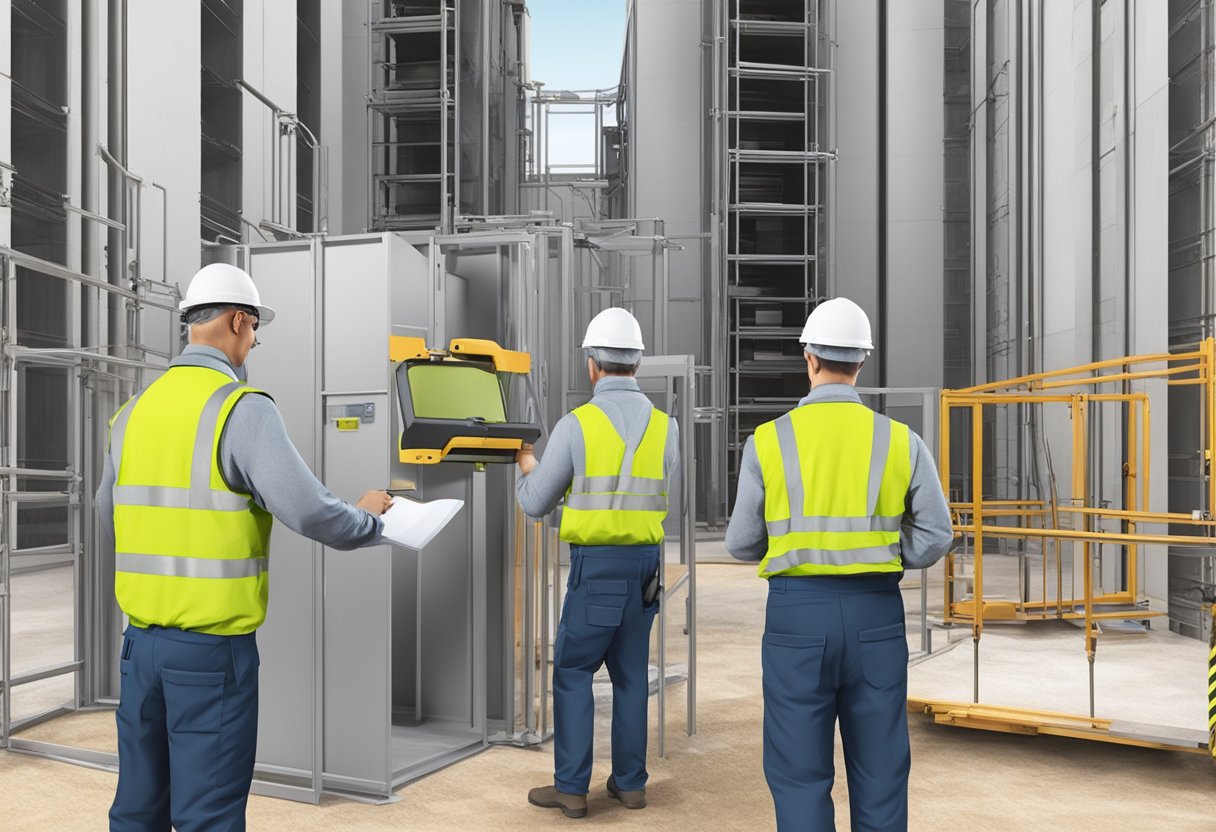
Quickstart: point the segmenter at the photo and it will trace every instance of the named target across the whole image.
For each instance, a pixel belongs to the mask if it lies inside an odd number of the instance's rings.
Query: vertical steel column
[[[971,123],[970,157],[971,217],[986,217],[988,199],[987,149],[988,133],[987,120],[988,104],[988,2],[972,3],[971,22]],[[972,278],[971,307],[971,320],[977,324],[972,327],[973,383],[980,384],[988,378],[986,328],[978,323],[987,320],[987,222],[972,222],[971,266]]]
[[[368,106],[366,116],[368,147],[366,173],[368,185],[368,214],[367,229],[377,228],[377,206],[379,202],[379,193],[375,173],[376,148],[378,131],[377,124],[383,116]],[[376,0],[366,0],[366,21],[368,52],[367,93],[369,100],[375,98],[377,89],[376,72],[377,58],[380,53],[374,25],[379,17],[373,10]]]
[[[690,737],[696,734],[696,615],[696,494],[694,426],[694,410],[696,395],[696,369],[690,357],[684,380],[681,412],[683,423],[686,427],[681,433],[684,507],[682,537],[682,546],[688,571],[688,595],[686,601],[686,617],[688,633],[687,732]]]
[[[0,648],[3,652],[0,662],[0,681],[3,685],[0,707],[0,748],[9,748],[11,733],[11,631],[11,554],[16,544],[15,525],[12,521],[16,510],[8,495],[17,490],[17,477],[11,474],[4,477],[5,485],[4,493],[0,494],[0,592]],[[3,280],[3,352],[0,356],[0,417],[3,421],[4,465],[12,471],[17,467],[16,391],[17,379],[16,364],[8,349],[16,343],[16,267],[10,259],[0,256],[0,276]]]
[[[323,787],[324,753],[324,730],[325,606],[324,602],[325,570],[324,549],[314,542],[310,547],[313,586],[314,624],[313,674],[316,685],[313,693],[312,750],[311,784],[314,803],[319,803]],[[314,290],[313,319],[313,389],[318,408],[323,405],[321,394],[325,389],[324,365],[325,339],[324,303],[325,291],[324,241],[314,236],[310,243]],[[316,474],[323,482],[326,478],[325,461],[325,423],[320,419],[313,419],[313,440],[317,470]],[[247,246],[245,252],[245,264],[252,262]]]
[[[521,666],[523,678],[524,728],[525,734],[535,734],[537,726],[537,716],[535,708],[536,685],[535,681],[536,627],[535,623],[536,609],[535,587],[536,581],[536,557],[539,553],[540,541],[535,522],[531,527],[531,535],[527,534],[529,529],[525,526],[525,546],[521,553],[524,569],[522,591],[523,609],[522,613]],[[522,512],[516,511],[517,519],[522,523]]]
[[[445,0],[441,12],[440,39],[440,136],[441,181],[440,192],[440,232],[444,234],[452,234],[452,215],[453,211],[448,172],[451,155],[460,155],[450,149],[449,108],[450,94],[448,86],[448,52],[449,8]],[[459,83],[456,82],[456,95],[459,96]]]
[[[983,626],[984,599],[983,592],[983,443],[983,413],[981,404],[971,405],[972,425],[972,460],[971,507],[974,530],[973,537],[974,576],[973,599],[973,703],[979,703],[979,647]]]
[[[482,94],[481,178],[482,182],[482,202],[480,213],[487,216],[502,211],[503,205],[490,205],[490,146],[491,142],[490,109],[491,62],[492,58],[491,41],[494,31],[492,24],[492,12],[496,7],[490,3],[482,3],[483,14],[481,31],[483,85]],[[501,15],[501,7],[497,11]]]
[[[108,129],[107,146],[110,154],[125,167],[127,155],[127,0],[108,0]],[[109,283],[121,286],[128,280],[128,249],[129,217],[127,205],[127,180],[117,165],[110,165],[108,184],[108,217],[123,218],[128,225],[127,232],[110,228],[108,241],[109,261]],[[128,344],[126,302],[119,296],[111,294],[109,299],[108,344],[123,345]]]
[[[711,341],[707,352],[711,365],[720,369],[710,375],[712,405],[720,411],[711,422],[710,433],[712,468],[716,475],[710,478],[711,503],[707,515],[712,526],[725,513],[728,489],[722,487],[727,481],[728,464],[725,449],[727,440],[728,388],[725,369],[729,367],[729,344],[726,336],[729,311],[726,279],[727,271],[723,263],[725,248],[723,236],[725,231],[723,197],[724,149],[724,132],[727,121],[723,112],[726,105],[725,90],[723,17],[725,13],[723,0],[712,0],[710,5],[712,34],[710,86],[711,150],[710,158],[711,180],[710,211],[709,215],[711,292]]]
[[[451,0],[452,4],[445,12],[445,22],[451,15],[451,30],[453,34],[453,53],[450,57],[452,86],[450,135],[451,141],[451,184],[449,190],[450,206],[445,205],[443,216],[446,224],[442,228],[445,233],[452,233],[456,219],[460,216],[461,156],[460,152],[461,136],[459,117],[461,109],[461,94],[460,73],[462,56],[460,30],[460,3],[456,0]],[[446,92],[449,61],[446,55],[441,64],[442,83]],[[444,107],[444,119],[446,124],[449,117],[448,107]],[[443,47],[446,51],[447,35],[445,29]],[[443,172],[445,183],[448,172],[446,165]],[[488,175],[488,171],[483,171],[483,176]]]
[[[887,350],[889,344],[888,331],[888,277],[889,273],[888,254],[888,139],[887,133],[888,79],[887,53],[888,49],[888,20],[889,12],[887,0],[877,0],[878,17],[877,48],[878,53],[877,82],[877,178],[878,186],[876,236],[878,284],[877,289],[877,314],[876,329],[879,339],[877,362],[877,385],[885,388],[888,383],[888,371]]]
[[[470,669],[470,679],[472,687],[471,710],[471,728],[481,734],[483,745],[488,740],[486,673],[486,644],[487,638],[485,609],[487,594],[487,530],[486,526],[487,512],[486,472],[484,463],[478,463],[473,466],[470,488],[472,544],[469,564],[472,582],[472,600],[470,615],[472,665]]]

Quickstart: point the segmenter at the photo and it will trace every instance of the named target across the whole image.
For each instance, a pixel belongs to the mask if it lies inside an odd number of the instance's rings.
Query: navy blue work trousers
[[[834,830],[834,735],[838,719],[844,748],[853,832],[903,832],[908,828],[907,793],[910,759],[906,706],[908,653],[899,573],[843,577],[771,577],[762,652],[764,705],[764,771],[774,801],[779,832]]]
[[[117,713],[119,756],[119,781],[110,814],[111,832],[169,832],[171,826],[180,832],[229,832],[246,829],[245,811],[253,773],[257,736],[259,659],[254,635],[218,636],[167,628],[128,626],[121,651],[121,698]]]
[[[613,774],[619,790],[643,789],[648,777],[646,766],[650,631],[660,604],[643,605],[643,590],[659,566],[659,546],[572,546],[567,593],[556,638],[553,669],[555,789],[566,794],[586,794],[589,790],[593,759],[594,721],[593,675],[606,663],[613,689],[611,744]]]

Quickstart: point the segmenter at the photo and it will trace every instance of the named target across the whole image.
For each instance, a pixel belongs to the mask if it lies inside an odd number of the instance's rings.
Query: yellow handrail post
[[[983,582],[983,436],[983,411],[981,405],[975,403],[972,407],[972,475],[971,490],[974,532],[973,537],[974,574],[973,599],[973,662],[974,672],[973,695],[974,702],[979,703],[979,644],[982,633],[984,609]]]

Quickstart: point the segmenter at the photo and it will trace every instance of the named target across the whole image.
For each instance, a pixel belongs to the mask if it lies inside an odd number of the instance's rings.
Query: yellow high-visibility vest
[[[843,575],[902,571],[899,534],[911,477],[910,428],[852,401],[809,403],[758,427],[753,437],[764,484],[768,550],[758,569],[761,577],[811,575]]]
[[[581,430],[584,450],[583,459],[575,459],[575,474],[565,500],[560,530],[560,539],[578,545],[639,545],[660,543],[664,538],[663,522],[668,511],[664,466],[669,417],[659,409],[652,409],[647,429],[636,447],[628,447],[606,414],[594,404],[586,404],[572,411]]]
[[[218,463],[219,442],[231,410],[244,395],[267,394],[236,381],[220,371],[204,367],[180,366],[170,368],[163,376],[125,404],[111,421],[110,450],[117,476],[113,490],[115,542],[115,591],[118,603],[134,625],[172,627],[220,635],[238,635],[254,631],[265,619],[268,596],[268,556],[272,517],[246,494],[235,492],[227,485]]]

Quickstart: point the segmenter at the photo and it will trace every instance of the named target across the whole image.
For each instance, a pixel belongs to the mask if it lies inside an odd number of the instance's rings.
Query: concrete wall
[[[201,106],[200,79],[201,50],[200,11],[198,3],[189,3],[190,11],[184,15],[181,5],[157,0],[130,0],[128,15],[128,166],[134,173],[166,187],[168,206],[168,265],[166,281],[179,284],[183,291],[200,263],[199,224],[199,196],[201,184],[200,112]],[[144,194],[145,213],[157,213],[159,192]]]
[[[834,215],[835,236],[829,243],[831,260],[829,296],[846,296],[860,304],[876,324],[878,309],[878,248],[876,244],[879,231],[878,135],[879,115],[878,90],[878,0],[850,0],[845,3],[837,3],[836,22],[835,83],[833,113],[838,160],[835,165],[835,189],[829,197]],[[864,386],[877,384],[877,360],[863,370],[861,382]]]
[[[887,96],[887,261],[888,323],[886,332],[878,336],[886,341],[887,385],[896,387],[941,386],[943,367],[943,236],[942,213],[944,180],[943,129],[943,3],[939,0],[897,0],[888,4]]]
[[[878,384],[878,367],[885,361],[888,386],[941,386],[943,361],[943,8],[939,0],[909,0],[887,4],[886,102],[879,102],[879,10],[877,0],[837,3],[835,118],[837,161],[834,200],[833,281],[829,294],[847,296],[863,306],[875,326],[877,353],[861,377],[862,384]],[[887,330],[878,333],[880,208],[879,153],[880,114],[885,116],[887,128],[886,169]]]
[[[367,119],[368,67],[367,3],[322,2],[321,7],[321,90],[322,110],[320,142],[330,148],[328,169],[330,234],[361,233],[369,227],[369,189]]]
[[[639,151],[632,156],[630,191],[632,196],[631,217],[664,219],[668,236],[697,235],[704,230],[708,184],[703,182],[702,131],[708,123],[702,103],[701,0],[647,0],[633,4],[632,24],[636,27],[636,87],[631,98],[631,140]],[[701,299],[707,291],[707,266],[701,255],[702,243],[695,239],[685,239],[686,250],[670,254],[669,354],[694,354],[702,361],[710,306]]]
[[[1134,61],[1132,84],[1133,123],[1132,128],[1130,203],[1136,209],[1129,228],[1132,236],[1130,329],[1134,352],[1140,353],[1162,353],[1168,346],[1168,295],[1161,290],[1168,253],[1168,41],[1167,21],[1160,4],[1141,0],[1122,0],[1131,3],[1133,40],[1129,44]],[[1157,609],[1167,593],[1167,574],[1164,547],[1147,547],[1142,569],[1144,590]],[[1155,508],[1168,505],[1168,460],[1159,451],[1151,469],[1151,503]],[[1155,404],[1151,437],[1152,448],[1168,448],[1168,411]],[[1156,381],[1144,386],[1155,402],[1166,402],[1166,382]]]
[[[1091,194],[1090,162],[1091,84],[1090,8],[1088,3],[1068,4],[1044,3],[1044,90],[1043,123],[1044,191],[1042,209],[1044,216],[1044,250],[1043,345],[1044,367],[1064,367],[1092,360],[1090,313],[1092,299]]]

